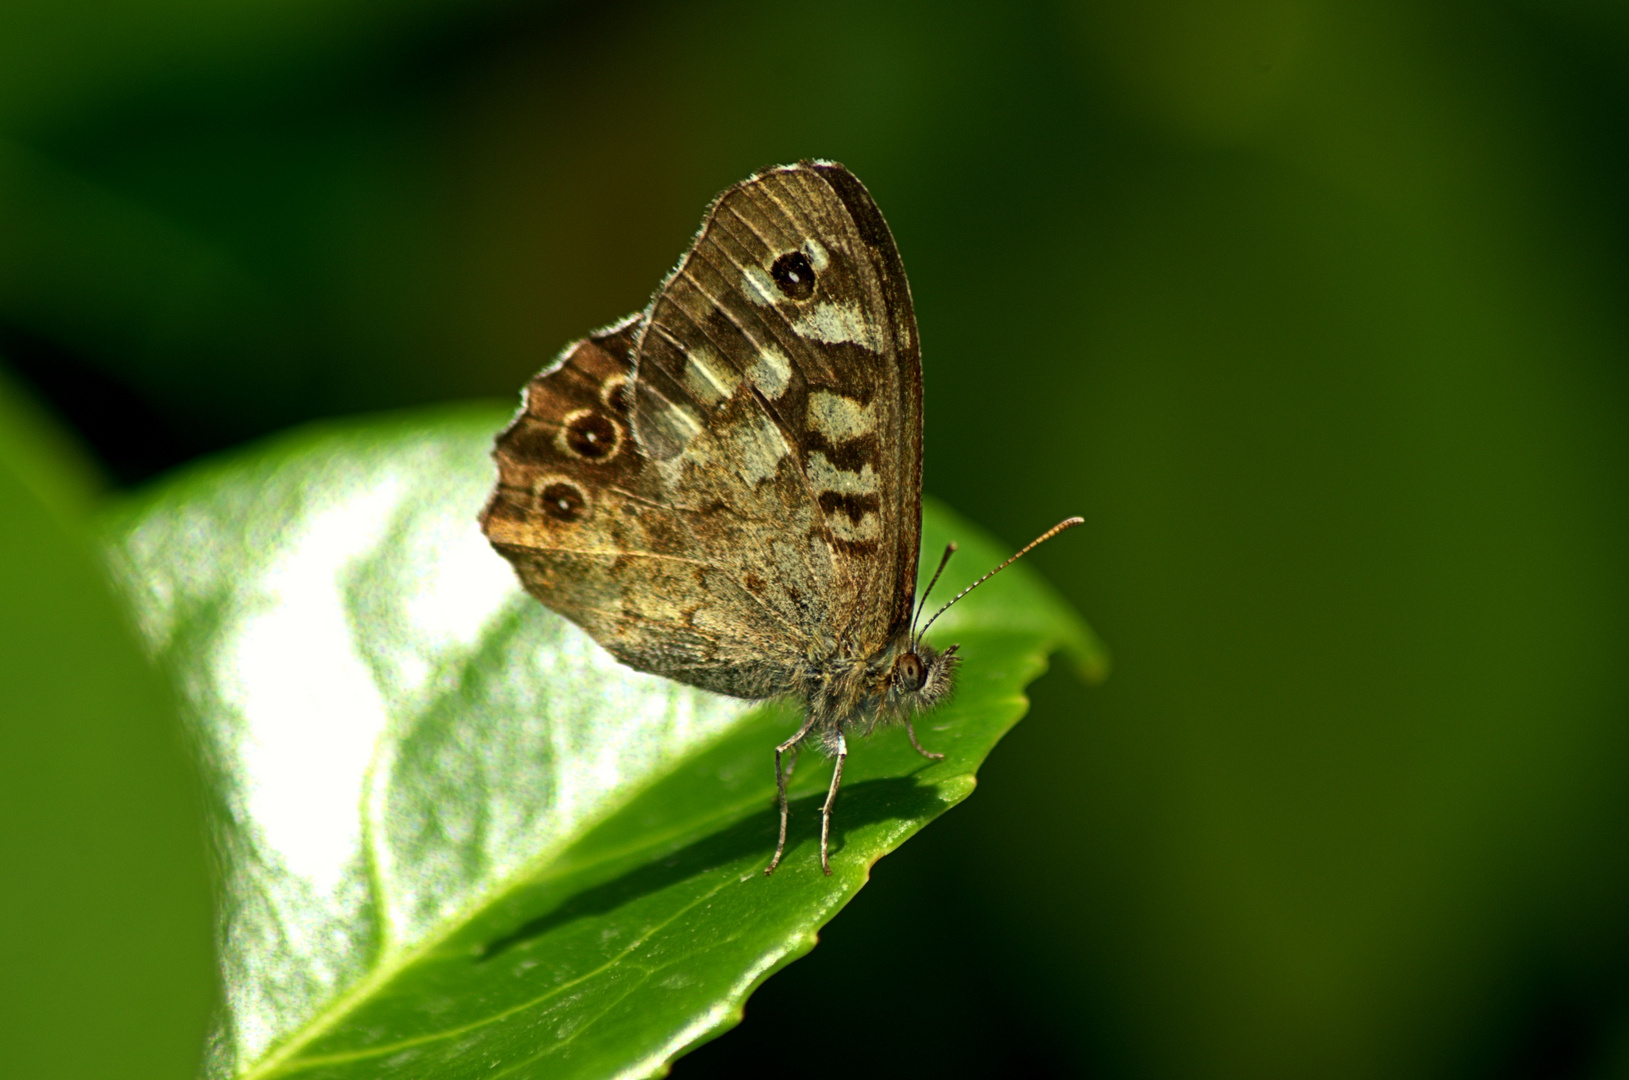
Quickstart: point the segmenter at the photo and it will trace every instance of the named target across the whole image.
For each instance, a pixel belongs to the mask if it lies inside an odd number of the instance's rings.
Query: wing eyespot
[[[614,375],[607,378],[601,385],[600,396],[602,403],[614,414],[625,417],[629,414],[631,401],[629,393],[629,382],[626,376]]]
[[[591,506],[586,495],[578,485],[562,480],[554,480],[541,487],[537,495],[539,505],[544,514],[558,521],[570,523],[585,519],[591,512]]]
[[[591,409],[578,409],[565,416],[558,439],[560,447],[568,455],[590,461],[603,461],[615,457],[621,446],[621,430],[617,423],[598,411]]]
[[[808,256],[801,249],[780,255],[771,266],[771,276],[781,293],[792,300],[806,300],[814,294],[816,282],[816,272]]]

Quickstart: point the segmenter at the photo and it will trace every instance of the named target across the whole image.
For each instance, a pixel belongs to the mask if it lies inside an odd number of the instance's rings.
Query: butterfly
[[[951,694],[959,656],[923,642],[915,593],[921,518],[922,378],[917,328],[904,268],[889,228],[863,184],[839,163],[807,161],[754,174],[715,199],[693,244],[644,309],[573,344],[527,385],[521,410],[496,440],[497,485],[479,520],[483,531],[532,595],[582,628],[627,666],[723,694],[752,699],[792,696],[805,704],[803,724],[774,750],[781,828],[768,874],[780,864],[787,843],[789,755],[810,744],[836,759],[821,823],[821,865],[828,875],[830,825],[850,738],[898,721],[924,758],[943,758],[919,744],[911,719]],[[1075,523],[1064,521],[1013,557]]]

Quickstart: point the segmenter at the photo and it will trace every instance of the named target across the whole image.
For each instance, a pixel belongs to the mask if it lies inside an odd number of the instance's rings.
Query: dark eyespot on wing
[[[618,416],[626,419],[631,403],[628,380],[625,376],[618,375],[608,378],[601,388],[601,399],[605,406]]]
[[[575,485],[565,482],[555,482],[545,487],[539,495],[540,506],[546,515],[563,522],[574,522],[585,518],[589,511],[587,500],[582,490]]]
[[[615,455],[619,448],[620,432],[616,423],[600,413],[584,409],[567,418],[564,437],[567,446],[571,452],[582,458],[590,460],[601,460]]]
[[[815,272],[808,257],[801,251],[793,251],[780,255],[771,266],[771,276],[783,294],[793,300],[804,300],[813,295],[815,290]]]

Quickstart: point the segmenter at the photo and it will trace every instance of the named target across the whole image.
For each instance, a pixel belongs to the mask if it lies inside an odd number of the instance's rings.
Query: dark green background
[[[1034,713],[993,756],[978,795],[891,859],[813,955],[767,984],[740,1028],[678,1065],[677,1075],[833,1076],[932,1068],[943,1076],[1312,1077],[1629,1077],[1629,125],[1629,8],[1602,0],[1395,3],[1304,0],[1120,0],[1091,4],[528,4],[484,2],[13,0],[0,9],[0,351],[11,374],[77,432],[114,486],[309,418],[514,391],[569,338],[642,305],[718,190],[758,167],[810,155],[842,159],[866,181],[890,220],[912,277],[927,367],[927,487],[1015,545],[1070,512],[1089,523],[1033,556],[1115,649],[1114,677],[1089,693],[1060,672],[1037,685]],[[5,649],[33,634],[19,601],[0,628]]]

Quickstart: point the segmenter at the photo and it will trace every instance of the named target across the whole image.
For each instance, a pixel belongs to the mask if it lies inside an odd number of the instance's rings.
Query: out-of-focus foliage
[[[893,858],[812,956],[766,985],[741,1028],[679,1065],[696,1076],[771,1060],[785,1077],[892,1067],[1194,1077],[1604,1075],[1629,1069],[1628,667],[1629,405],[1629,19],[1621,5],[1585,0],[1184,0],[978,4],[180,5],[13,5],[5,17],[0,169],[0,320],[9,357],[123,479],[306,417],[512,390],[570,337],[641,305],[718,190],[756,167],[811,154],[843,159],[868,183],[895,229],[914,287],[927,360],[927,486],[1014,544],[1077,509],[1090,525],[1033,556],[1115,646],[1120,666],[1103,691],[1084,699],[1056,678],[1037,685],[1035,714],[990,761],[982,794]],[[867,1006],[828,1024],[809,1019],[859,988]]]
[[[197,1067],[216,989],[200,799],[171,702],[104,581],[87,530],[88,477],[83,464],[61,448],[67,440],[10,385],[0,384],[0,771],[0,972],[0,1076],[52,1080],[175,1078],[189,1075]]]

